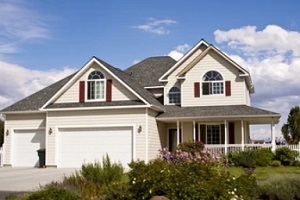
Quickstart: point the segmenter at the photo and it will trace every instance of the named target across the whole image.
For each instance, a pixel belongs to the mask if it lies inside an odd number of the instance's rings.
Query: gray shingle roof
[[[144,87],[155,86],[162,86],[163,84],[158,81],[161,76],[173,66],[176,62],[174,59],[168,56],[162,56],[158,57],[151,57],[144,60],[132,66],[125,70],[125,72],[132,76],[138,83]]]
[[[77,73],[75,73],[43,89],[23,99],[8,107],[4,108],[1,112],[21,111],[37,111],[54,95],[76,74]]]
[[[269,116],[280,117],[280,114],[262,109],[244,105],[212,106],[187,107],[183,107],[172,105],[166,105],[165,108],[166,112],[163,113],[157,117],[158,119],[173,118],[191,118],[196,117],[194,118],[217,117],[238,117],[243,116],[247,117],[256,116]]]
[[[37,111],[48,102],[51,98],[53,96],[69,81],[71,80],[74,75],[79,72],[77,72],[37,92],[2,110],[1,112],[27,111]],[[136,80],[128,74],[121,70],[112,66],[96,57],[92,57],[96,59],[132,89],[150,104],[155,106],[164,111],[164,106],[158,101],[155,98],[151,93],[138,84]],[[49,108],[63,108],[64,105],[69,108],[78,106],[79,107],[109,106],[144,105],[142,102],[134,101],[119,101],[119,102],[103,104],[99,103],[94,103],[96,104],[86,102],[82,104],[77,103],[65,104],[57,104],[49,105],[48,109]]]
[[[122,106],[129,106],[140,105],[144,105],[146,104],[140,101],[113,101],[111,102],[94,102],[76,103],[61,103],[51,104],[45,108],[48,109],[65,108],[82,108],[97,107]]]
[[[164,106],[157,100],[155,98],[150,92],[142,87],[133,77],[121,70],[112,66],[96,57],[94,57],[108,69],[124,82],[126,84],[131,88],[143,98],[152,105],[153,105],[161,109],[162,110],[164,110]]]

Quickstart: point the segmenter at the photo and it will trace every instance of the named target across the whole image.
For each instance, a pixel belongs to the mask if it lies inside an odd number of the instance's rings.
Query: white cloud
[[[69,67],[65,67],[64,69],[58,70],[49,70],[45,71],[39,70],[31,70],[18,65],[13,64],[2,61],[0,61],[0,72],[1,70],[0,77],[0,110],[5,107],[33,93],[61,79],[69,75],[76,70]]]
[[[35,39],[42,39],[49,38],[49,33],[47,29],[46,23],[41,15],[35,11],[29,8],[26,8],[26,5],[24,3],[16,1],[4,1],[0,3],[0,53],[4,54],[5,53],[14,53],[18,51],[19,45],[23,42]]]
[[[215,38],[217,42],[226,46],[225,51],[227,50],[231,52],[230,57],[242,66],[249,70],[254,84],[256,92],[252,98],[253,105],[259,107],[281,113],[282,117],[280,123],[277,125],[276,130],[277,136],[282,136],[280,131],[282,124],[286,122],[287,116],[291,108],[300,104],[300,81],[299,77],[300,71],[300,51],[299,47],[300,43],[300,32],[286,30],[281,27],[274,25],[268,25],[261,31],[257,30],[257,27],[253,26],[247,26],[240,28],[226,31],[218,30],[214,32]],[[252,133],[255,135],[259,136],[262,131],[261,127],[260,130],[253,129],[258,134]],[[269,127],[264,130],[267,133],[271,132]]]
[[[168,19],[158,20],[153,18],[149,18],[146,24],[138,25],[132,27],[134,28],[145,31],[146,32],[153,33],[158,35],[162,35],[169,34],[170,32],[167,28],[167,26],[174,24],[178,23],[177,22],[173,20]]]
[[[182,44],[184,45],[180,45],[174,48],[174,50],[172,50],[172,51],[168,53],[168,57],[169,56],[176,60],[177,62],[190,48],[191,47],[187,44]]]

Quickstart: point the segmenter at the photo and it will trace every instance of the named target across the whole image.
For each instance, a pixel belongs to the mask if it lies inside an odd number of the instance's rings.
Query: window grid
[[[97,71],[94,71],[90,73],[88,77],[88,93],[87,99],[90,100],[103,100],[104,98],[104,92],[105,78],[103,74],[101,72]]]
[[[220,144],[221,142],[220,125],[207,125],[207,144]]]
[[[205,95],[211,95],[220,94],[224,94],[224,82],[222,77],[221,74],[215,71],[209,71],[203,76],[202,81],[202,94]]]
[[[169,103],[172,104],[180,104],[181,102],[181,94],[180,89],[176,87],[172,87],[169,91]]]

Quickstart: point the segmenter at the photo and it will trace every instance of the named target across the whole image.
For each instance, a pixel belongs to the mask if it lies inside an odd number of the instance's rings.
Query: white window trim
[[[225,82],[224,75],[220,72],[217,70],[209,70],[202,74],[200,84],[201,82],[200,91],[201,95],[206,96],[225,96]],[[203,83],[218,83],[216,82],[223,83],[223,93],[221,94],[203,94]],[[209,72],[211,71],[214,71],[220,74],[221,75],[223,80],[217,81],[203,81],[203,77]]]
[[[207,137],[208,139],[207,135],[208,137],[207,130],[207,126],[210,125],[219,125],[220,129],[219,135],[220,133],[220,139],[219,144],[221,144],[222,140],[221,133],[222,135],[222,131],[221,129],[222,123],[216,123],[218,122],[214,123],[201,123],[197,122],[198,124],[198,137],[200,141],[201,139],[201,131],[200,127],[201,125],[205,125],[205,130],[206,128],[205,133],[205,144],[207,144]],[[208,144],[211,145],[213,144]]]
[[[182,97],[182,93],[180,87],[176,86],[173,86],[169,88],[167,94],[167,105],[181,105]],[[170,90],[174,87],[178,88],[180,92],[179,91],[180,97],[180,103],[170,103],[170,96],[169,98]]]
[[[85,87],[85,98],[86,102],[102,102],[106,101],[106,80],[107,80],[102,72],[98,70],[95,70],[91,72],[87,75]],[[99,82],[103,81],[103,88],[104,92],[103,93],[103,98],[95,99],[88,99],[89,82],[95,82],[95,83],[99,81]],[[98,71],[103,74],[104,78],[105,79],[93,79],[89,80],[88,78],[91,73],[95,71]]]

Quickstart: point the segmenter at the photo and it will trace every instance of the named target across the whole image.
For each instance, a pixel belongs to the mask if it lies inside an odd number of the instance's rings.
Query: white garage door
[[[127,163],[130,163],[132,159],[132,128],[128,127],[117,127],[111,128],[62,128],[58,130],[60,131],[59,138],[59,146],[58,155],[59,161],[58,167],[80,167],[84,163],[92,163],[96,161],[102,161],[102,157],[108,154],[112,162],[121,162],[125,168],[127,167]]]
[[[13,160],[12,165],[15,166],[34,167],[38,167],[39,165],[39,158],[37,152],[37,150],[46,148],[45,147],[45,130],[43,129],[36,129],[32,130],[14,130],[13,149]]]

